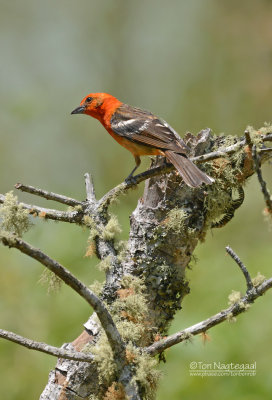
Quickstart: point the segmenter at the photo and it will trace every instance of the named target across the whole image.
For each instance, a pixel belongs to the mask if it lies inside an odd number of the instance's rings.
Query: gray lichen
[[[22,205],[18,201],[17,196],[14,196],[12,190],[5,195],[5,200],[0,208],[0,230],[8,232],[14,234],[19,237],[22,237],[23,233],[27,232],[31,228],[32,224],[29,217],[29,211],[24,209]]]

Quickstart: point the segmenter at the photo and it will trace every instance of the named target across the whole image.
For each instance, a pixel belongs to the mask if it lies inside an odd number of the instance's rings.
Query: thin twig
[[[253,286],[252,280],[250,275],[247,269],[241,260],[238,256],[232,249],[230,246],[227,246],[226,249],[227,252],[233,259],[237,264],[241,270],[246,280],[247,285],[247,289],[248,291],[252,290]]]
[[[272,152],[272,148],[268,147],[270,148],[265,148],[259,149],[259,152],[262,153],[268,153]]]
[[[125,357],[124,354],[125,345],[121,337],[109,312],[102,301],[89,289],[79,280],[60,264],[38,249],[33,247],[26,242],[19,238],[15,237],[2,236],[0,238],[3,244],[10,247],[16,248],[25,254],[38,261],[55,274],[75,291],[91,305],[97,314],[103,328],[107,336],[113,352],[118,359]]]
[[[266,183],[263,178],[261,169],[260,164],[260,160],[259,156],[257,152],[256,146],[255,144],[252,148],[252,154],[254,162],[255,168],[257,175],[261,188],[267,207],[269,213],[272,213],[272,203],[271,196],[267,187]]]
[[[67,359],[76,361],[89,362],[93,362],[93,355],[83,353],[71,350],[67,350],[49,345],[45,343],[32,340],[19,335],[12,332],[0,329],[0,337],[4,339],[8,340],[23,346],[29,349],[38,351],[55,356],[59,358]]]
[[[144,351],[153,356],[160,353],[170,347],[187,340],[191,337],[199,334],[204,333],[209,329],[225,321],[230,317],[234,317],[246,311],[248,305],[264,294],[267,290],[272,288],[272,278],[266,280],[260,285],[256,287],[254,291],[245,295],[239,302],[224,310],[223,310],[209,318],[190,327],[171,335],[164,339],[154,343],[151,345],[142,349]]]
[[[262,140],[265,141],[272,141],[272,133],[268,133],[264,135],[261,135]]]
[[[247,130],[244,131],[245,138],[247,145],[251,147],[252,145],[252,141],[250,136],[250,132]]]
[[[83,214],[79,211],[74,211],[68,212],[45,208],[20,202],[17,203],[21,205],[22,205],[23,208],[29,210],[29,214],[33,215],[34,216],[38,216],[42,218],[47,219],[58,221],[73,223],[81,223]],[[0,194],[0,204],[4,203],[5,199],[4,195]]]
[[[85,173],[84,175],[87,199],[89,202],[93,202],[97,200],[96,199],[94,185],[92,177],[92,175],[88,173]]]
[[[140,183],[148,179],[156,176],[161,174],[169,172],[175,168],[172,164],[164,164],[164,165],[157,167],[151,169],[137,175],[123,182],[111,190],[107,193],[99,200],[98,207],[103,209],[107,208],[110,204],[113,198],[117,197],[120,194],[127,191],[129,189],[136,186]]]
[[[36,188],[32,186],[26,185],[19,183],[18,183],[14,185],[15,188],[23,192],[25,192],[42,197],[48,200],[52,200],[73,207],[78,205],[82,205],[82,202],[79,201],[69,197],[51,192],[38,188]]]

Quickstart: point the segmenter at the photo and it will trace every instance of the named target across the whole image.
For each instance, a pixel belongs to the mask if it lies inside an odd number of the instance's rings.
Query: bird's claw
[[[133,175],[129,175],[125,180],[125,183],[129,185],[130,184],[136,185],[137,183],[136,179]]]

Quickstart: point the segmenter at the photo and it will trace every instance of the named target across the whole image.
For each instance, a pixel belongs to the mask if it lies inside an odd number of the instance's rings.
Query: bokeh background
[[[0,192],[11,191],[16,181],[84,199],[83,174],[88,171],[93,173],[98,197],[125,178],[135,162],[130,154],[113,141],[96,121],[84,116],[71,116],[70,112],[88,92],[109,91],[125,102],[148,109],[163,117],[182,135],[186,130],[195,133],[208,126],[216,133],[241,135],[248,124],[259,127],[271,119],[272,73],[272,2],[268,0],[217,1],[213,0],[138,0],[72,1],[0,0]],[[225,323],[211,330],[205,345],[198,336],[189,343],[179,345],[167,352],[167,363],[160,366],[164,374],[157,399],[206,399],[231,398],[235,400],[268,399],[271,395],[271,308],[272,294],[268,293],[247,313],[239,317],[235,324]],[[194,265],[188,273],[191,291],[170,329],[171,333],[197,322],[227,306],[227,298],[231,290],[245,290],[245,282],[236,265],[225,253],[225,245],[232,245],[254,276],[259,272],[271,277],[271,234],[262,214],[264,204],[257,180],[254,176],[247,185],[245,202],[231,223],[221,230],[215,230],[209,234],[205,243],[198,246]],[[58,346],[75,338],[80,332],[90,312],[89,307],[71,289],[63,287],[60,292],[47,295],[47,288],[38,282],[43,268],[35,262],[13,250],[0,247],[0,326],[31,338]],[[49,371],[55,364],[55,359],[0,340],[0,398],[7,400],[37,399],[45,386]],[[61,262],[87,284],[104,277],[95,267],[97,261],[84,258],[88,233],[79,227],[35,220],[35,226],[24,238]],[[257,363],[257,377],[189,377],[189,366],[192,361],[212,362]],[[130,193],[113,210],[118,216],[123,228],[122,238],[127,238],[129,216],[143,190],[141,185],[138,190]],[[20,200],[55,207],[53,203],[19,193]],[[266,166],[264,173],[271,188],[271,167]],[[142,170],[149,165],[148,159],[143,163]]]

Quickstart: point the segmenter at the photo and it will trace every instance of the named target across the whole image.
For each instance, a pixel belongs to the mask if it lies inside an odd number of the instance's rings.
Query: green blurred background
[[[258,127],[271,119],[272,71],[272,0],[242,0],[238,1],[194,0],[143,1],[115,0],[96,1],[90,0],[73,1],[0,0],[0,94],[0,192],[11,191],[16,181],[84,199],[83,174],[88,171],[93,173],[98,197],[123,180],[134,164],[133,157],[110,138],[96,120],[81,116],[71,116],[70,111],[79,104],[81,98],[90,92],[103,91],[112,93],[125,102],[148,109],[164,118],[181,134],[189,130],[194,133],[208,126],[216,133],[241,135],[248,124]],[[235,324],[224,323],[209,332],[211,340],[204,344],[198,336],[190,343],[179,345],[167,352],[167,363],[161,366],[164,376],[161,382],[158,399],[181,399],[271,399],[271,307],[272,293],[267,293],[247,314],[240,316]],[[228,227],[210,232],[205,243],[198,246],[196,253],[197,260],[189,274],[191,291],[171,328],[171,333],[195,323],[226,307],[228,295],[232,289],[245,291],[245,282],[233,260],[225,256],[225,245],[231,245],[248,267],[254,277],[258,271],[271,277],[271,234],[262,214],[264,203],[257,181],[254,176],[247,185],[245,203]],[[58,346],[75,338],[80,332],[90,312],[88,305],[68,288],[63,287],[60,292],[48,295],[47,288],[38,283],[43,268],[37,263],[13,250],[1,247],[0,313],[1,327],[31,338]],[[0,340],[0,398],[6,400],[37,399],[46,384],[49,371],[55,364],[55,359]],[[24,238],[57,259],[88,284],[104,276],[94,268],[97,262],[84,257],[88,232],[75,226],[35,220],[35,226]],[[257,377],[189,377],[189,366],[191,361],[257,363]],[[122,200],[115,208],[123,228],[122,238],[128,238],[128,218],[143,190],[141,186]],[[19,193],[19,198],[28,202],[55,207],[53,203]],[[267,166],[263,172],[271,188],[271,167]],[[143,164],[142,169],[148,166],[148,158]]]

